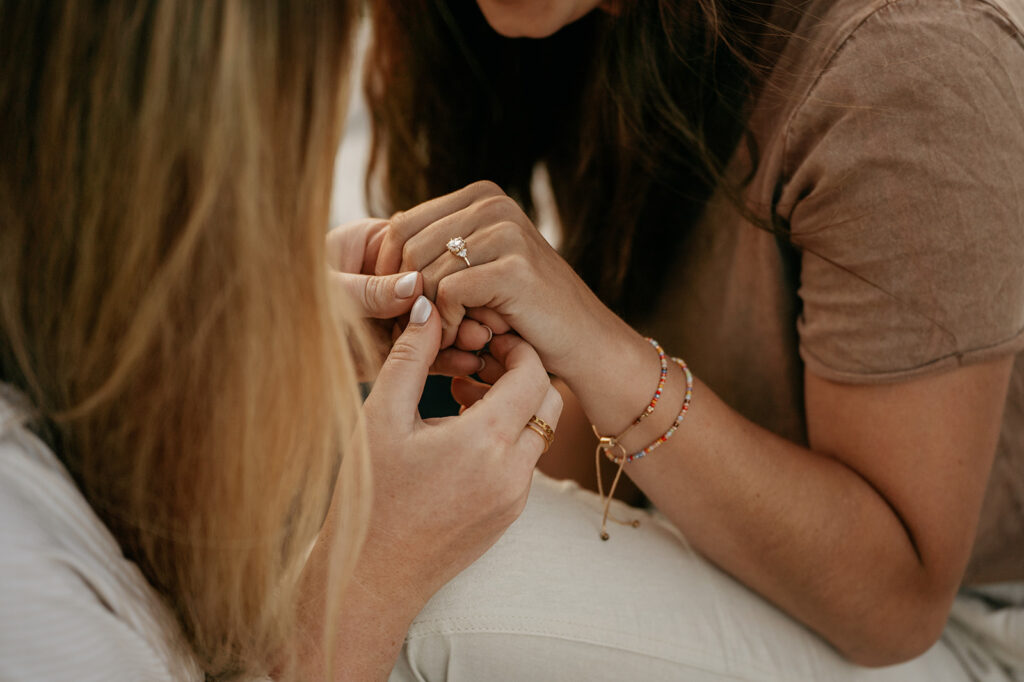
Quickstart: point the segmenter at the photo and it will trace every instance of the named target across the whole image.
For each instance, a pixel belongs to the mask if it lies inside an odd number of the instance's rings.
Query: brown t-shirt
[[[752,226],[723,194],[713,196],[700,223],[684,243],[658,312],[646,328],[670,350],[683,355],[701,378],[735,409],[757,423],[797,442],[807,443],[803,398],[803,372],[847,383],[897,382],[1007,355],[1016,356],[997,454],[965,583],[1024,578],[1024,29],[1024,0],[808,0],[755,107],[751,127],[757,141],[758,166],[745,198],[785,236]],[[750,161],[743,149],[732,167],[741,176]]]

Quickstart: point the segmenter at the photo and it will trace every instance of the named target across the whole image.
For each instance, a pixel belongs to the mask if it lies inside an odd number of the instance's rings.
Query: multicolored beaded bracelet
[[[660,375],[655,392],[649,404],[633,423],[631,424],[630,428],[640,423],[649,415],[653,412],[661,396],[667,378],[668,370],[667,356],[663,348],[656,340],[651,337],[646,337],[646,339],[655,349],[658,352],[660,365]],[[620,436],[625,434],[628,428]]]
[[[622,521],[610,515],[610,505],[625,465],[652,452],[673,436],[685,417],[691,403],[693,390],[693,376],[686,363],[680,358],[671,358],[681,369],[685,375],[686,383],[683,405],[669,429],[657,439],[636,453],[628,454],[620,441],[623,436],[653,411],[655,405],[660,397],[667,375],[667,363],[662,365],[662,372],[655,398],[647,410],[629,427],[617,436],[601,436],[597,431],[596,426],[592,428],[599,441],[595,453],[595,463],[598,491],[604,505],[600,536],[602,540],[608,540],[607,521],[609,517],[618,523],[635,527],[639,526],[639,520]],[[600,469],[600,456],[602,452],[610,460],[619,466],[607,497],[605,497]],[[651,339],[661,356],[664,357],[662,349]],[[616,456],[612,451],[617,448],[622,454]]]
[[[693,376],[686,363],[680,358],[673,357],[672,361],[680,367],[686,377],[686,386],[683,404],[679,413],[673,423],[666,432],[650,444],[639,451],[625,456],[625,462],[628,463],[645,456],[659,447],[673,435],[684,419],[689,408],[692,397],[693,387]],[[608,450],[604,448],[604,454],[610,461],[619,464],[622,459],[621,455],[617,457]]]
[[[653,412],[662,394],[668,373],[668,362],[666,353],[660,344],[654,339],[650,337],[644,338],[658,351],[660,366],[660,373],[656,389],[650,402],[636,419],[618,435],[613,437],[603,437],[597,431],[596,426],[592,426],[592,430],[600,442],[599,447],[622,447],[617,442],[643,421]]]

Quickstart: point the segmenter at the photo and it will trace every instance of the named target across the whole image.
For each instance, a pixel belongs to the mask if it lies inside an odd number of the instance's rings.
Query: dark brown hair
[[[367,186],[372,208],[383,215],[480,179],[491,179],[530,209],[530,179],[537,163],[547,164],[563,231],[562,253],[600,297],[619,313],[634,319],[651,310],[661,286],[665,262],[700,214],[713,188],[721,184],[724,167],[743,136],[750,95],[762,78],[767,58],[760,40],[772,4],[730,0],[648,0],[624,3],[615,17],[597,10],[546,39],[506,39],[489,28],[474,0],[414,0],[398,3],[381,0],[374,3],[375,35],[367,63],[366,88],[375,130]]]

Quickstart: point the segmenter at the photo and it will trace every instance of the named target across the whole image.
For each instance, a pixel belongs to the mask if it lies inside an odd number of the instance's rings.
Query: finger
[[[382,245],[376,266],[376,274],[391,274],[398,271],[401,261],[403,248],[407,240],[424,228],[445,216],[459,211],[469,206],[480,198],[504,193],[495,183],[487,181],[479,181],[450,194],[427,201],[409,210],[395,214],[391,219],[389,229]]]
[[[472,433],[490,432],[501,441],[508,443],[516,443],[524,424],[539,408],[551,384],[537,353],[528,343],[521,342],[509,350],[502,360],[506,370],[482,399],[466,410],[462,418]]]
[[[547,440],[539,433],[529,426],[525,426],[514,448],[517,458],[522,458],[531,468],[535,466],[540,457],[550,446]],[[562,399],[560,394],[551,384],[540,406],[533,416],[535,416],[547,424],[552,430],[556,430],[562,409]]]
[[[383,277],[335,271],[329,273],[331,286],[349,297],[355,303],[363,316],[384,319],[393,318],[408,312],[416,301],[416,296],[422,293],[422,277],[416,272],[404,273]]]
[[[453,399],[463,407],[468,408],[484,397],[491,387],[490,385],[463,377],[457,377],[452,379],[451,388],[451,392]]]
[[[465,314],[466,319],[472,319],[489,328],[493,334],[504,334],[510,332],[511,328],[502,316],[494,310],[486,307],[467,307]]]
[[[367,245],[384,232],[387,221],[376,218],[366,218],[346,223],[330,230],[325,237],[325,254],[328,265],[332,270],[347,272],[370,272],[370,270],[362,270]]]
[[[470,236],[498,224],[507,224],[507,229],[516,234],[525,229],[535,229],[515,201],[505,194],[481,198],[465,208],[436,220],[408,238],[402,249],[401,270],[420,270],[446,252],[448,241],[455,237],[463,237],[468,245],[473,241]],[[471,263],[483,262],[482,254],[468,249]]]
[[[368,236],[366,244],[362,267],[360,272],[366,274],[375,273],[376,264],[379,257],[379,252],[385,236],[387,232],[387,223],[383,223],[379,228],[374,228]]]
[[[501,306],[506,300],[506,296],[527,291],[527,283],[522,274],[524,269],[520,267],[521,260],[515,255],[501,260],[462,270],[449,275],[440,280],[434,300],[440,313],[445,330],[442,340],[443,348],[454,343],[459,327],[469,308],[489,308],[501,314]],[[427,276],[424,272],[424,289],[428,286]],[[507,322],[496,326],[500,328],[508,328]]]
[[[485,354],[480,357],[484,360],[484,365],[476,374],[483,382],[494,385],[506,371],[504,365],[499,362],[496,358],[489,354]]]
[[[491,328],[473,319],[465,318],[459,325],[455,341],[455,347],[461,350],[475,352],[484,348],[490,341],[494,334]]]
[[[485,357],[473,353],[450,348],[439,352],[435,361],[430,369],[431,374],[454,377],[467,376],[478,373],[484,369],[486,365]]]
[[[488,347],[489,352],[499,364],[505,364],[507,356],[517,347],[522,344],[527,343],[524,339],[513,333],[506,333],[494,337]]]
[[[500,335],[496,335],[488,346],[488,353],[484,355],[486,363],[483,369],[476,375],[482,380],[490,384],[494,384],[506,370],[505,364],[509,355],[515,347],[521,344],[529,343],[514,333]]]
[[[379,373],[368,401],[384,401],[387,405],[382,409],[401,420],[418,420],[417,407],[422,394],[428,371],[438,352],[440,336],[440,320],[432,304],[421,295],[416,301],[410,314],[410,321],[391,349]]]
[[[441,244],[441,248],[429,259],[402,259],[402,270],[419,270],[424,276],[424,294],[433,299],[440,281],[449,275],[486,264],[511,254],[521,254],[526,252],[522,237],[522,227],[509,221],[503,221],[486,226],[479,227],[465,237],[466,253],[470,262],[468,266],[462,258],[451,253],[446,249],[447,237]],[[406,267],[405,262],[419,262],[424,261],[420,267],[414,268]]]

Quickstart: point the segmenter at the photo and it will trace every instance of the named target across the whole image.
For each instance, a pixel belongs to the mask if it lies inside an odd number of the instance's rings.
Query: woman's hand
[[[382,359],[391,346],[393,319],[407,314],[422,290],[422,280],[416,271],[374,277],[374,268],[388,221],[368,218],[350,222],[330,230],[326,237],[326,253],[330,285],[354,303],[362,316],[377,321],[369,326]]]
[[[487,377],[494,383],[483,398],[458,417],[424,421],[419,418],[417,406],[429,368],[439,349],[442,323],[428,299],[411,295],[423,288],[418,272],[385,276],[370,276],[384,237],[386,221],[366,219],[333,229],[326,238],[331,280],[354,300],[367,317],[386,319],[410,313],[408,327],[396,339],[364,407],[373,462],[375,488],[373,522],[379,541],[396,545],[398,561],[387,566],[413,566],[416,575],[406,577],[417,586],[422,601],[490,546],[523,508],[534,466],[545,444],[542,438],[524,426],[534,414],[554,426],[561,410],[561,400],[533,347],[518,337],[507,336],[489,348],[493,366]]]
[[[459,326],[466,316],[488,326],[498,335],[512,328],[535,347],[548,370],[563,377],[592,370],[593,344],[607,342],[615,331],[634,344],[640,338],[599,301],[570,267],[543,238],[517,204],[494,183],[484,181],[430,201],[393,217],[380,246],[376,267],[377,274],[388,274],[403,270],[422,272],[424,293],[435,300],[444,325],[442,348],[453,346],[464,351],[477,350],[481,335],[475,325]],[[476,372],[478,361],[453,350],[438,357],[438,370],[452,374]],[[470,266],[447,250],[448,240],[459,235],[465,239]]]
[[[342,601],[331,675],[316,667],[324,660],[313,650],[304,657],[311,668],[302,672],[311,679],[382,680],[388,677],[410,622],[435,592],[486,551],[518,516],[525,505],[535,465],[545,446],[544,438],[525,426],[533,414],[555,427],[561,411],[561,398],[551,384],[536,352],[523,340],[509,336],[492,345],[491,387],[477,389],[471,405],[457,417],[421,420],[417,408],[429,368],[439,348],[441,321],[431,303],[421,295],[411,310],[407,327],[397,339],[364,406],[371,455],[373,498],[370,526],[351,581]],[[324,580],[331,530],[329,522],[306,567],[314,566],[308,577],[310,601],[314,606],[324,603],[317,591]],[[308,620],[320,623],[314,610]]]
[[[506,337],[491,347],[490,352],[504,370],[483,397],[458,416],[422,421],[416,408],[431,364],[438,349],[441,333],[440,319],[427,299],[420,297],[413,309],[408,327],[396,341],[364,406],[373,463],[374,505],[370,534],[365,551],[366,561],[378,564],[379,570],[398,575],[411,592],[406,597],[424,602],[439,588],[491,546],[524,508],[534,467],[545,447],[544,439],[525,425],[534,415],[556,426],[562,403],[535,351],[522,339]]]

